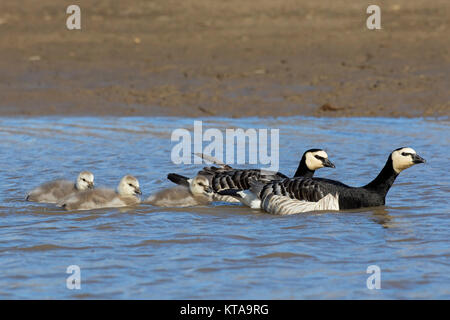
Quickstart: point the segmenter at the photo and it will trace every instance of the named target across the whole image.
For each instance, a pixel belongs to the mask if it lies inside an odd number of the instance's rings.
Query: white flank
[[[282,215],[287,215],[299,213],[312,211],[329,210],[339,210],[339,198],[337,194],[336,196],[329,194],[317,202],[311,202],[294,199],[284,196],[273,195],[269,195],[264,201],[262,205],[264,210],[269,213],[273,214]]]

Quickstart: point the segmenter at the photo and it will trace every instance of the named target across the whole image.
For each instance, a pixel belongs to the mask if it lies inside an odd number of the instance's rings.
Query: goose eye
[[[320,156],[316,155],[315,154],[315,158],[319,160],[323,160],[324,158]]]
[[[403,151],[401,155],[404,156],[408,156],[413,154],[405,152],[404,152]]]

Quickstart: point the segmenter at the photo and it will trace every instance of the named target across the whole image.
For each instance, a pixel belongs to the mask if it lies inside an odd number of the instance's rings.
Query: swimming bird
[[[73,193],[90,189],[94,189],[94,176],[91,172],[87,171],[82,171],[78,176],[75,183],[70,181],[64,180],[57,180],[45,183],[36,188],[29,192],[26,196],[26,201],[31,201],[45,203],[56,203],[60,200],[69,195]]]
[[[183,207],[208,204],[213,200],[212,195],[212,190],[209,184],[209,180],[203,176],[199,175],[192,179],[187,179],[188,186],[182,185],[162,190],[149,197],[145,202],[155,206],[168,207]]]
[[[284,198],[300,200],[310,202],[318,202],[326,196],[330,194],[334,197],[335,201],[328,202],[329,208],[325,207],[324,210],[339,210],[378,206],[384,205],[386,196],[390,188],[399,174],[404,170],[416,164],[425,163],[425,159],[419,156],[414,149],[407,147],[403,147],[395,150],[390,154],[384,167],[375,179],[366,185],[361,187],[351,187],[338,181],[321,178],[307,178],[303,177],[293,178],[289,178],[279,181],[273,181],[266,183],[254,180],[250,182],[251,186],[250,191],[242,190],[234,190],[222,191],[224,194],[233,195],[240,198],[241,202],[255,208],[259,207],[268,208],[267,198],[273,194],[281,198],[273,198],[279,200]],[[275,211],[282,212],[283,206],[281,203]]]
[[[219,191],[224,190],[233,189],[246,190],[250,188],[249,180],[254,179],[266,182],[288,178],[287,176],[282,173],[258,169],[235,169],[228,165],[221,163],[215,158],[200,154],[196,154],[199,156],[220,165],[220,167],[206,167],[197,174],[207,177],[213,190],[214,201],[240,202],[233,197],[223,194],[219,194]],[[305,152],[300,160],[299,165],[293,177],[312,177],[317,169],[325,167],[335,168],[334,164],[329,160],[326,152],[321,149],[310,149]],[[174,173],[169,173],[168,179],[177,184],[188,186],[187,180],[190,178]]]
[[[67,210],[88,210],[102,208],[123,207],[136,205],[140,203],[140,198],[137,196],[142,194],[140,189],[138,180],[134,177],[130,175],[126,175],[121,180],[117,188],[117,190],[100,188],[101,189],[88,190],[72,194],[59,201],[57,205],[66,209]]]

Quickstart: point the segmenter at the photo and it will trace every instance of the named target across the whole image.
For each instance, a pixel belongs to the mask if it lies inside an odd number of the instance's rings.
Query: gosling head
[[[140,189],[138,180],[134,177],[130,175],[125,175],[121,180],[118,187],[118,193],[121,195],[125,196],[140,195],[142,194]]]
[[[82,171],[78,176],[76,182],[76,186],[77,190],[84,191],[82,190],[93,189],[94,187],[94,176],[91,172],[87,171]]]
[[[414,149],[407,147],[403,147],[395,150],[391,153],[391,157],[392,165],[394,170],[398,175],[402,171],[416,164],[423,163],[427,161],[419,156]]]
[[[305,163],[309,170],[313,170],[312,171],[325,167],[335,168],[335,165],[328,159],[328,155],[327,154],[324,150],[320,149],[310,149],[305,152],[303,156],[305,161]]]
[[[203,195],[210,196],[212,193],[212,189],[210,186],[209,181],[205,176],[199,175],[190,181],[189,188],[192,194],[197,195]]]

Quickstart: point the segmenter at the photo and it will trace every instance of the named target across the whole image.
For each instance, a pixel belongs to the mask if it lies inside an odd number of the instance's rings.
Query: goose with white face
[[[123,196],[126,196],[141,195],[142,193],[140,189],[139,183],[137,179],[131,175],[127,175],[122,178],[119,184],[118,189],[118,193]]]
[[[77,190],[81,191],[94,188],[94,176],[91,172],[87,171],[84,171],[80,173],[77,178],[76,185]]]
[[[427,161],[419,156],[414,149],[407,147],[403,147],[393,151],[391,155],[393,169],[397,174],[406,169],[416,164],[423,163]]]
[[[188,180],[189,184],[189,188],[192,194],[195,195],[202,195],[211,196],[213,192],[212,188],[210,187],[209,180],[205,177],[200,175],[193,178],[195,179],[190,179]]]
[[[323,150],[318,150],[316,151],[307,151],[305,154],[306,161],[305,162],[308,169],[313,171],[324,167],[328,167],[335,168],[335,166],[328,158],[328,157],[327,153]]]

